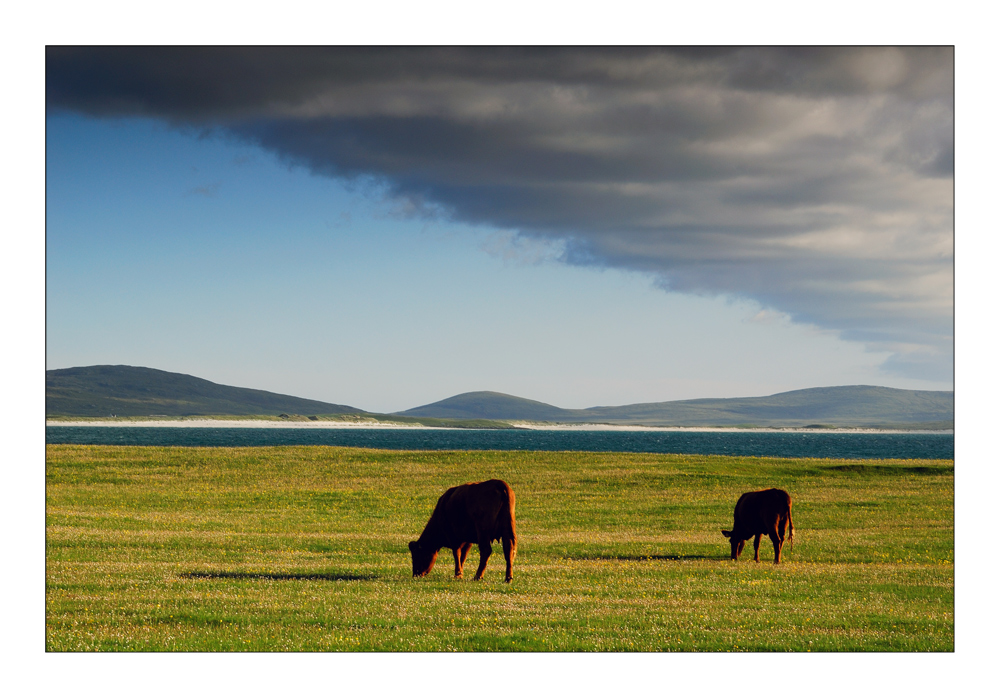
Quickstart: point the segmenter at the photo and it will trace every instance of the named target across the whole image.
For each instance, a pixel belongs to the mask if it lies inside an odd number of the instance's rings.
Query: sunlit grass
[[[587,651],[791,650],[796,651],[952,651],[954,646],[953,466],[951,461],[838,461],[626,454],[499,452],[394,452],[330,447],[176,448],[49,445],[47,449],[47,646],[49,650],[396,651],[500,650]],[[493,477],[506,479],[516,491],[519,546],[512,584],[503,584],[502,553],[495,551],[484,581],[452,580],[447,549],[428,578],[413,580],[406,543],[418,535],[441,492],[453,484]],[[752,563],[752,552],[734,565],[720,531],[732,523],[732,508],[741,491],[779,486],[792,493],[796,539],[780,566]],[[771,558],[770,543],[763,542],[762,560]]]

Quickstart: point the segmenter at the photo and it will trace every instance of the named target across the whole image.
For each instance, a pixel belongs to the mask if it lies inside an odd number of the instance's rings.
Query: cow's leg
[[[464,565],[472,545],[471,543],[464,543],[458,548],[456,548],[456,577],[462,577]]]
[[[502,540],[503,547],[506,564],[506,572],[505,581],[509,583],[512,579],[512,568],[513,560],[516,554],[516,549],[513,540],[508,537],[504,537]]]
[[[463,573],[462,557],[461,554],[462,544],[461,544],[453,548],[454,565],[456,578],[461,578]]]
[[[778,534],[776,527],[775,530],[768,533],[774,548],[774,564],[780,564],[780,557],[783,540]]]
[[[760,562],[759,553],[759,549],[761,541],[761,534],[759,533],[754,536],[754,544],[755,562]]]
[[[479,580],[483,577],[489,558],[492,553],[492,546],[489,540],[478,544],[480,556],[480,561],[478,569],[474,579]]]

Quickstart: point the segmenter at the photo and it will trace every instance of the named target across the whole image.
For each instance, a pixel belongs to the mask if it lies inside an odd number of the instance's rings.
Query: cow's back
[[[791,505],[791,497],[784,490],[774,488],[766,490],[744,493],[738,501],[734,511],[734,526],[738,529],[746,530],[753,533],[767,532],[777,517],[789,514]]]
[[[514,537],[514,493],[503,480],[490,480],[476,483],[468,483],[450,488],[441,496],[425,531],[449,547],[466,542],[475,542],[482,539],[496,540],[506,536]]]

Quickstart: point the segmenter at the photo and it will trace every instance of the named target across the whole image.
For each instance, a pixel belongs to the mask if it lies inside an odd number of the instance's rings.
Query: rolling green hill
[[[834,427],[953,428],[954,394],[950,391],[918,391],[869,386],[840,386],[791,391],[766,397],[715,399],[701,399],[570,410],[501,393],[487,392],[467,393],[399,413],[406,416],[463,419],[479,418],[574,423],[595,423],[658,426],[725,426],[798,427],[811,426]]]
[[[579,411],[563,409],[544,403],[501,393],[485,391],[460,394],[435,403],[397,413],[404,416],[462,419],[484,419],[571,422],[580,420],[574,418]]]
[[[256,415],[287,413],[305,415],[331,415],[364,412],[353,407],[305,399],[258,390],[221,385],[188,375],[132,366],[90,366],[46,371],[46,416],[107,417],[114,415],[121,417],[147,416]]]

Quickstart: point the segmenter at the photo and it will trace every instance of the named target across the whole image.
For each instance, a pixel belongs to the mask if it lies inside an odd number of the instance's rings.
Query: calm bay
[[[322,445],[398,450],[513,450],[660,453],[801,458],[805,457],[859,459],[954,459],[954,434],[950,432],[875,432],[719,431],[660,430],[648,431],[513,429],[410,429],[354,428],[319,429],[268,428],[69,426],[46,426],[46,444],[63,444],[231,447]]]

